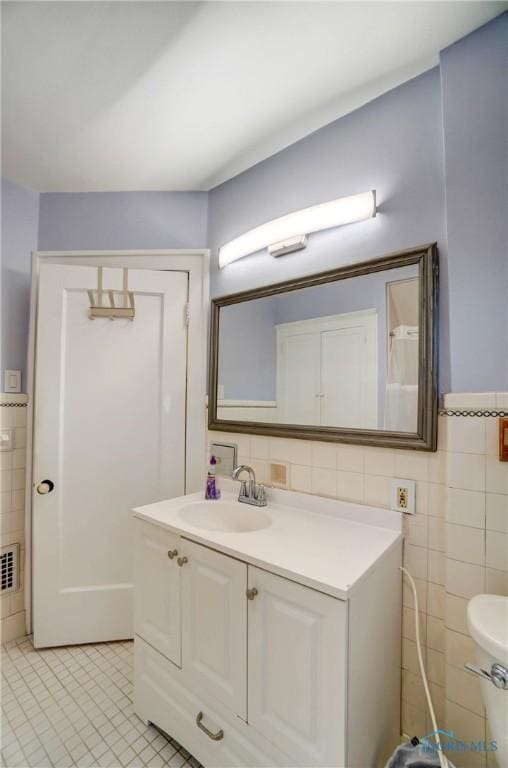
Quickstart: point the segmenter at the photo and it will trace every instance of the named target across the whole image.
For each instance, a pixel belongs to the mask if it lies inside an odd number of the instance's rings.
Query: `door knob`
[[[36,489],[38,494],[43,495],[50,493],[54,488],[54,483],[50,480],[46,479],[38,484]]]
[[[171,560],[178,555],[178,551],[175,549],[168,551],[168,558],[172,559]]]
[[[177,560],[178,565],[181,567],[186,563],[188,562],[188,558],[185,556],[181,557],[180,556]]]
[[[246,595],[249,600],[254,600],[255,596],[259,593],[258,592],[257,588],[253,587],[252,589],[247,589],[246,591]]]

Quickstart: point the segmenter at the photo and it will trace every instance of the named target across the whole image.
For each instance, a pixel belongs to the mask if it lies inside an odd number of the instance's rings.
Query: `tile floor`
[[[148,727],[134,714],[132,700],[133,643],[129,641],[58,648],[36,651],[28,637],[2,646],[1,715],[1,765],[7,768],[84,767],[159,768],[164,766],[201,768],[200,764],[174,740],[168,740],[153,727]]]

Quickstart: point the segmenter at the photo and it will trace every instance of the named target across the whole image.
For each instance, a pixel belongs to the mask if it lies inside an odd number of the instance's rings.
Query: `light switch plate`
[[[12,370],[6,369],[4,373],[4,389],[5,393],[21,393],[21,370]]]
[[[416,482],[413,480],[392,478],[391,497],[391,509],[406,514],[415,514]]]
[[[213,455],[217,458],[216,474],[228,477],[232,477],[233,472],[237,465],[237,460],[238,446],[235,444],[213,442],[210,446],[210,456]]]

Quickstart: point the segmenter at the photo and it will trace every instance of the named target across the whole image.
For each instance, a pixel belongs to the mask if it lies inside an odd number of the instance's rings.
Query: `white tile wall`
[[[0,597],[1,615],[0,635],[3,643],[25,635],[24,572],[25,544],[24,538],[25,518],[25,478],[26,456],[26,395],[0,394],[0,427],[10,427],[14,429],[14,450],[0,452],[0,546],[16,543],[20,543],[20,587],[18,591],[4,594]]]
[[[444,689],[445,671],[444,641],[445,635],[445,546],[444,542],[447,504],[446,481],[447,455],[443,449],[433,454],[297,440],[241,435],[241,445],[237,435],[210,432],[209,440],[221,439],[239,443],[240,460],[252,464],[260,482],[268,482],[270,459],[289,463],[288,486],[293,490],[360,502],[384,508],[390,508],[391,479],[395,477],[417,480],[416,515],[405,520],[405,563],[415,577],[421,612],[421,634],[425,642],[424,653],[431,670],[436,709],[443,712],[445,701]],[[413,598],[408,585],[404,584],[403,656],[402,667],[403,728],[406,733],[422,735],[430,728],[417,661],[414,628]],[[445,420],[440,418],[440,431],[444,430]]]
[[[404,521],[405,550],[404,562],[415,578],[421,610],[421,632],[434,703],[442,727],[447,727],[466,738],[482,739],[487,736],[485,713],[477,680],[463,669],[464,661],[474,660],[474,646],[467,630],[466,613],[468,599],[479,592],[487,591],[508,595],[508,465],[498,461],[498,422],[494,417],[439,416],[438,451],[432,454],[261,437],[264,464],[258,465],[256,455],[261,452],[259,438],[242,435],[242,458],[261,470],[261,481],[267,481],[270,456],[289,463],[289,487],[295,490],[358,501],[389,509],[391,477],[399,477],[417,480],[416,514]],[[425,734],[430,725],[417,664],[412,593],[403,585],[402,731],[410,736]],[[445,396],[445,408],[508,408],[508,393],[465,393]],[[487,757],[483,754],[453,755],[456,768],[487,767]],[[211,432],[210,438],[222,437],[236,442],[239,437]]]
[[[486,724],[476,681],[463,671],[463,663],[475,653],[465,624],[468,597],[485,590],[508,595],[508,465],[497,460],[497,419],[485,417],[439,417],[438,451],[432,454],[225,433],[210,433],[210,439],[221,438],[239,445],[239,461],[252,464],[261,482],[270,483],[270,460],[287,464],[288,487],[299,491],[358,501],[389,509],[391,477],[399,477],[417,480],[416,515],[405,520],[405,563],[415,575],[421,611],[421,623],[425,660],[431,681],[435,707],[442,714],[443,724],[459,733],[484,739]],[[0,407],[0,425],[15,427],[16,446],[14,452],[0,454],[1,516],[1,544],[19,541],[24,562],[24,504],[26,425],[26,408]],[[410,592],[404,584],[403,647],[402,726],[404,733],[421,735],[429,729],[429,721],[415,656],[413,599]],[[25,624],[23,591],[1,597],[2,634],[5,642],[24,633]],[[471,394],[446,396],[446,408],[508,407],[508,393]],[[487,766],[485,755],[453,756],[457,767]]]
[[[449,463],[446,544],[446,600],[445,617],[446,633],[445,642],[446,664],[446,727],[460,734],[469,734],[477,739],[485,738],[486,730],[485,712],[478,680],[464,670],[464,662],[474,660],[474,644],[467,631],[466,610],[468,599],[477,593],[486,591],[508,595],[508,543],[504,538],[508,529],[508,464],[498,461],[498,419],[491,417],[455,417],[447,418],[447,436],[445,448]],[[505,408],[508,401],[506,393],[462,394],[445,397],[445,408]],[[469,753],[453,760],[460,766],[485,766],[490,764],[485,755]]]

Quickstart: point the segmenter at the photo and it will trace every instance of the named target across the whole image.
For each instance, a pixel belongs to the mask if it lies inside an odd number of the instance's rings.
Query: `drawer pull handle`
[[[211,740],[218,741],[224,739],[224,733],[222,729],[221,729],[215,733],[211,732],[202,722],[204,716],[203,712],[199,712],[196,718],[196,724]]]
[[[180,556],[177,560],[178,565],[181,567],[188,562],[188,558],[185,556],[181,557]]]
[[[171,560],[178,555],[178,551],[175,549],[168,551],[168,556]]]

